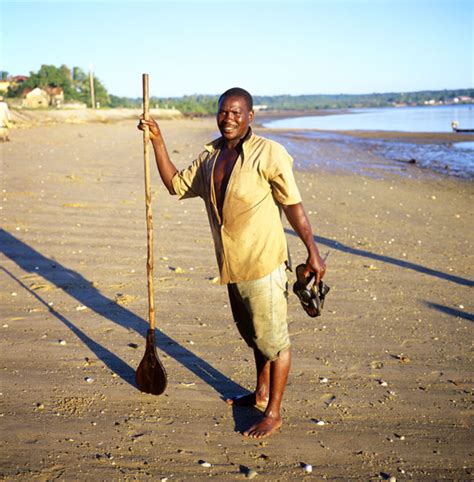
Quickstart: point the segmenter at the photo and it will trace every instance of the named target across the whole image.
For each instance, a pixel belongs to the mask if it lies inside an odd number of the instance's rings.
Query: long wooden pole
[[[96,108],[95,98],[94,85],[93,69],[91,64],[89,74],[90,89],[91,103],[92,110]]]
[[[144,165],[145,185],[146,216],[147,238],[147,285],[148,289],[149,321],[150,328],[152,331],[155,327],[154,287],[153,286],[153,269],[154,263],[153,258],[153,226],[151,202],[152,202],[150,177],[149,158],[149,140],[150,136],[148,126],[145,126],[143,133]],[[143,74],[143,112],[145,120],[149,120],[149,79],[148,74]]]

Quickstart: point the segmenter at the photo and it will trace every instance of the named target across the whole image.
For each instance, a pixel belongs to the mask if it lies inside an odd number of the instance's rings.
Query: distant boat
[[[458,123],[457,121],[453,121],[451,124],[452,130],[455,132],[461,133],[468,132],[474,132],[474,129],[462,129],[458,128]]]

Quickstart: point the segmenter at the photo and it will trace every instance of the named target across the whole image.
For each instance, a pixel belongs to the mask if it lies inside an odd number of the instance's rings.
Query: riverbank
[[[142,113],[142,109],[128,108],[92,109],[87,108],[82,108],[78,109],[11,109],[12,123],[12,129],[18,129],[29,128],[34,126],[64,124],[107,123],[112,123],[126,120],[137,119]],[[266,122],[290,117],[323,116],[346,113],[346,110],[308,110],[304,111],[290,110],[257,111],[255,117],[255,125],[261,127]],[[213,116],[204,116],[184,114],[175,109],[150,108],[150,115],[157,119],[163,120],[192,118],[213,119]]]
[[[90,109],[83,108],[79,109],[11,109],[12,125],[12,129],[22,129],[37,126],[64,124],[107,123],[112,123],[126,120],[137,119],[142,113],[141,109],[124,108],[102,109]],[[179,119],[184,117],[182,113],[175,109],[150,109],[150,114],[158,119]]]
[[[4,480],[49,480],[53,478],[83,480],[208,480],[244,480],[250,468],[263,480],[293,480],[299,477],[374,480],[392,477],[421,480],[470,479],[473,471],[472,430],[472,362],[470,348],[473,326],[472,183],[436,174],[409,176],[387,170],[382,176],[331,169],[315,157],[312,165],[295,173],[321,252],[330,251],[326,281],[331,287],[321,319],[307,318],[293,293],[289,299],[289,317],[294,361],[284,402],[285,423],[280,431],[265,441],[246,440],[239,432],[260,415],[255,411],[228,407],[222,399],[254,387],[253,358],[233,327],[225,288],[215,284],[216,268],[207,218],[200,200],[177,201],[166,193],[153,169],[153,194],[158,353],[170,377],[167,391],[160,398],[142,394],[134,386],[134,371],[143,356],[147,314],[145,263],[146,247],[141,138],[134,119],[112,123],[59,124],[12,131],[12,142],[0,144],[2,164],[1,243],[2,369],[2,429],[1,474]],[[216,132],[213,119],[162,121],[169,151],[179,168],[186,166]],[[336,140],[323,145],[327,155],[339,148],[341,157],[370,164],[374,154],[349,143],[342,149]],[[296,264],[305,260],[304,248],[287,224],[288,241]],[[312,464],[312,474],[305,473],[301,464]]]
[[[396,171],[398,162],[451,176],[474,180],[474,134],[453,132],[451,126],[453,119],[459,119],[462,125],[468,127],[474,122],[472,106],[468,105],[454,106],[360,109],[353,109],[346,112],[332,111],[330,116],[312,116],[266,119],[263,125],[269,128],[284,142],[284,138],[289,138],[288,146],[292,144],[292,139],[307,139],[313,149],[326,142],[340,146],[348,145],[348,151],[366,151],[372,153],[374,158],[380,158],[379,166]],[[339,168],[349,167],[354,170],[354,166],[349,154],[347,161],[326,156],[328,165],[334,165]],[[306,158],[310,164],[313,157],[321,159],[321,154],[313,150],[313,156],[308,156],[300,149],[296,157]]]
[[[409,177],[439,175],[454,176],[472,181],[474,177],[474,164],[472,157],[474,136],[455,133],[412,133],[369,131],[342,131],[334,132],[305,129],[284,130],[280,129],[266,129],[267,135],[284,144],[295,158],[297,166],[302,169],[316,169],[322,166],[326,169],[358,174],[362,173],[377,176],[383,176],[388,172],[405,175]]]

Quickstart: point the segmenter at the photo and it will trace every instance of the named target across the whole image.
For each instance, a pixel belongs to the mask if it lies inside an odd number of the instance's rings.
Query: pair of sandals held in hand
[[[324,305],[325,297],[331,288],[321,280],[316,285],[315,281],[316,277],[315,273],[310,272],[308,276],[304,274],[306,266],[304,263],[297,266],[295,271],[297,280],[293,285],[293,291],[299,299],[306,313],[311,317],[317,317],[321,315],[321,312]]]

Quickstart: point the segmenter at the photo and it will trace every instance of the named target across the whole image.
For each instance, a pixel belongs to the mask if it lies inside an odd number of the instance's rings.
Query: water
[[[276,128],[285,128],[335,130],[362,130],[385,131],[420,132],[452,132],[451,122],[456,120],[459,124],[458,128],[469,128],[474,129],[474,105],[458,105],[456,106],[410,107],[392,108],[366,109],[352,109],[350,113],[325,116],[300,117],[273,121],[264,124],[265,127]]]
[[[474,141],[468,141],[466,142],[458,142],[453,144],[453,147],[465,150],[474,150]]]
[[[474,179],[474,141],[452,143],[448,140],[438,140],[419,142],[409,139],[376,138],[362,139],[333,131],[342,130],[363,130],[441,133],[452,132],[451,123],[455,119],[461,128],[474,128],[474,105],[462,105],[460,106],[447,106],[373,109],[355,109],[349,114],[314,117],[303,117],[279,120],[265,123],[265,127],[288,129],[320,129],[334,132],[322,132],[303,130],[297,133],[282,133],[281,140],[294,154],[295,159],[299,158],[311,162],[316,162],[330,166],[354,170],[362,168],[354,155],[361,149],[374,153],[374,167],[396,170],[400,170],[401,163],[405,164],[404,170],[407,170],[406,163],[415,161],[416,166],[454,176],[470,179]],[[335,153],[333,158],[325,160],[318,156],[318,143],[301,143],[301,147],[296,147],[297,143],[292,140],[292,134],[317,141],[330,139],[336,143],[339,154]],[[375,166],[380,157],[389,162],[384,165]]]

